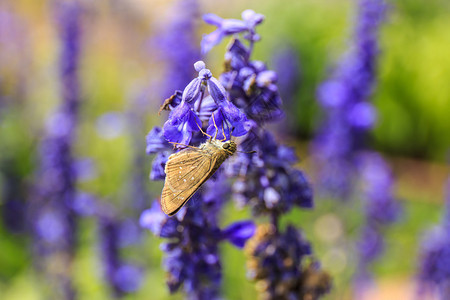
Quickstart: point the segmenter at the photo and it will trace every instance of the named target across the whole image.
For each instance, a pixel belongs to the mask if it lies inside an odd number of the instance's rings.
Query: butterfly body
[[[236,143],[232,141],[227,141],[223,142],[216,139],[211,139],[197,147],[192,147],[173,154],[169,157],[165,169],[166,177],[164,186],[161,197],[161,206],[163,210],[167,215],[172,216],[177,213],[180,209],[195,193],[215,172],[225,160],[236,152]]]

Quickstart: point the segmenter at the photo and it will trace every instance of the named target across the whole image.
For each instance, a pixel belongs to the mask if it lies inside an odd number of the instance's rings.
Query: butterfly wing
[[[165,168],[166,176],[165,182],[161,198],[161,205],[164,212],[170,216],[174,215],[192,196],[205,181],[211,176],[214,169],[214,160],[212,155],[207,151],[198,148],[196,149],[187,149],[171,155],[169,158]]]

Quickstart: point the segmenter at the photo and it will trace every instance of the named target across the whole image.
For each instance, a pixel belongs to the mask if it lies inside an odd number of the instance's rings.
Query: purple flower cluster
[[[242,247],[247,239],[253,235],[254,225],[251,221],[238,222],[222,230],[218,227],[218,215],[229,194],[229,188],[226,183],[226,179],[219,173],[207,182],[202,190],[196,193],[187,205],[179,211],[176,217],[169,218],[162,212],[158,202],[154,201],[152,208],[143,212],[140,221],[142,226],[149,229],[156,235],[169,240],[161,246],[166,254],[164,264],[169,276],[168,285],[171,292],[176,292],[182,285],[189,299],[217,299],[219,295],[221,276],[221,268],[218,247],[219,242],[226,239],[237,246]],[[205,67],[203,62],[196,62],[195,67],[200,75],[187,85],[183,93],[175,93],[169,106],[172,110],[163,128],[154,127],[147,136],[147,144],[146,153],[151,154],[156,153],[150,174],[151,180],[160,180],[165,178],[164,168],[168,158],[173,150],[169,142],[178,142],[198,144],[206,138],[199,132],[203,123],[200,118],[206,117],[207,129],[212,135],[216,134],[215,125],[220,129],[217,133],[217,138],[221,138],[218,132],[227,130],[231,135],[242,134],[243,125],[237,121],[248,122],[244,115],[228,101],[223,87],[211,74]],[[205,96],[207,89],[210,95]],[[215,128],[212,133],[210,128]]]
[[[246,134],[250,125],[245,115],[227,99],[227,94],[223,86],[217,79],[213,77],[209,69],[206,69],[205,65],[201,60],[193,64],[199,75],[187,85],[182,94],[180,103],[170,112],[169,117],[163,126],[164,138],[169,142],[187,145],[191,142],[192,133],[200,131],[202,124],[199,116],[202,109],[202,104],[207,89],[210,97],[214,100],[215,110],[209,109],[211,113],[208,123],[207,133],[214,136],[219,139],[225,138],[230,139],[231,135],[236,136],[241,136]],[[180,94],[175,94],[175,97]]]
[[[246,246],[245,251],[249,259],[247,263],[248,269],[248,277],[253,280],[257,281],[257,287],[262,299],[319,299],[329,291],[331,282],[329,275],[319,269],[317,264],[312,262],[306,267],[304,267],[304,259],[311,254],[310,244],[306,241],[298,230],[292,226],[288,226],[284,233],[278,233],[274,225],[264,224],[259,226],[255,234],[249,241]]]
[[[278,144],[270,132],[262,127],[266,123],[280,119],[283,115],[281,108],[281,98],[276,84],[278,77],[274,71],[268,69],[264,62],[251,60],[254,44],[259,38],[255,32],[255,26],[263,22],[263,16],[248,10],[243,13],[243,21],[225,20],[208,14],[204,19],[209,23],[218,26],[217,30],[204,38],[203,45],[211,43],[211,36],[234,35],[225,55],[225,71],[220,77],[220,81],[226,88],[231,102],[243,111],[248,118],[251,127],[246,135],[241,138],[240,147],[245,151],[253,151],[257,153],[238,153],[235,160],[227,164],[226,173],[229,177],[236,179],[232,185],[233,195],[239,206],[250,205],[255,216],[269,216],[272,224],[259,226],[258,232],[249,243],[246,251],[249,256],[249,274],[251,279],[258,280],[261,294],[264,299],[276,299],[305,298],[316,299],[321,297],[329,290],[331,283],[329,276],[318,269],[318,265],[307,267],[303,259],[312,254],[309,245],[293,226],[288,226],[283,233],[279,227],[278,221],[281,216],[289,211],[295,206],[309,208],[313,207],[312,190],[303,173],[292,166],[298,161],[293,149]],[[313,278],[320,278],[320,283],[312,284]],[[243,33],[243,40],[235,34]],[[210,22],[213,18],[218,22]],[[242,41],[247,40],[248,46]]]
[[[162,212],[158,201],[154,201],[152,207],[142,213],[140,220],[141,226],[150,230],[156,235],[169,241],[162,244],[161,248],[166,254],[164,265],[169,276],[167,281],[170,292],[176,292],[182,285],[189,299],[219,299],[219,295],[221,279],[221,268],[218,245],[222,240],[227,240],[236,246],[242,248],[246,240],[253,235],[255,228],[254,222],[244,221],[234,223],[223,229],[219,229],[217,221],[218,215],[229,192],[226,183],[219,180],[207,182],[205,189],[196,193],[190,201],[190,206],[182,208],[176,217],[170,218]]]
[[[237,160],[227,166],[227,174],[236,179],[233,185],[233,196],[239,206],[249,205],[252,209],[255,216],[264,215],[277,215],[286,213],[296,206],[304,208],[313,208],[313,195],[312,190],[304,174],[299,170],[292,167],[298,160],[292,148],[277,144],[272,134],[260,127],[254,127],[245,138],[241,144],[244,149],[256,151],[256,154],[251,154],[239,153]]]
[[[40,168],[38,172],[36,182],[37,186],[34,197],[30,202],[30,212],[32,216],[34,232],[34,247],[38,267],[46,271],[51,281],[55,282],[60,298],[65,299],[71,299],[75,297],[69,272],[76,242],[77,220],[77,215],[72,209],[76,196],[76,181],[75,162],[73,154],[73,146],[79,111],[79,89],[78,72],[80,36],[80,20],[81,8],[77,2],[58,2],[57,11],[61,41],[60,72],[62,96],[63,101],[60,110],[52,116],[48,123],[46,136],[41,143],[40,152]],[[62,266],[61,270],[48,267],[56,263]]]
[[[181,209],[175,217],[169,218],[162,212],[158,202],[154,201],[152,208],[143,212],[140,219],[141,226],[149,229],[156,235],[169,241],[161,245],[165,254],[164,265],[168,275],[167,283],[171,293],[176,292],[182,287],[189,299],[218,299],[221,280],[221,267],[218,246],[221,241],[227,240],[239,247],[243,247],[247,239],[253,235],[255,225],[250,221],[237,222],[222,230],[218,224],[219,213],[229,194],[229,188],[223,175],[218,172],[196,193],[185,207]],[[201,60],[193,65],[198,74],[185,88],[182,92],[177,90],[164,103],[162,108],[171,111],[163,127],[154,127],[147,136],[146,154],[155,154],[150,175],[150,180],[163,180],[165,176],[164,168],[170,154],[174,151],[171,143],[185,145],[197,145],[205,140],[205,136],[201,133],[200,128],[218,139],[245,135],[251,126],[245,115],[229,101],[224,87],[210,72]],[[179,56],[175,61],[184,61],[182,69],[186,70],[187,55],[192,57],[192,53],[181,53],[184,47],[178,47]],[[180,72],[178,66],[174,72]]]
[[[450,179],[448,179],[446,187],[446,201],[445,206],[446,210],[441,224],[428,232],[422,242],[422,246],[418,276],[420,287],[419,293],[422,299],[425,293],[434,293],[439,296],[442,300],[447,299],[450,292]]]
[[[389,167],[382,157],[377,153],[365,153],[360,158],[360,172],[363,183],[363,191],[361,195],[365,212],[366,222],[361,234],[360,241],[358,244],[359,261],[356,280],[364,281],[370,277],[368,270],[368,266],[381,255],[384,249],[384,243],[383,230],[397,220],[400,214],[400,208],[399,204],[393,196],[393,181],[391,172]]]
[[[315,267],[306,267],[302,262],[304,257],[310,254],[309,246],[291,225],[283,234],[278,228],[278,218],[296,205],[302,207],[312,207],[312,191],[302,172],[291,166],[298,161],[293,150],[278,144],[270,133],[261,126],[265,123],[282,117],[281,100],[276,84],[277,74],[266,67],[264,63],[250,60],[254,42],[260,39],[254,28],[264,20],[263,16],[248,9],[242,13],[243,20],[229,20],[210,14],[204,16],[205,21],[218,27],[216,31],[203,37],[202,50],[206,52],[228,35],[242,34],[244,39],[248,42],[247,46],[236,36],[227,48],[225,70],[218,81],[200,60],[194,66],[199,75],[187,85],[183,92],[176,92],[164,102],[163,109],[172,110],[163,128],[154,127],[147,136],[147,154],[156,154],[150,175],[151,180],[165,179],[164,167],[171,151],[170,142],[176,146],[197,145],[206,139],[201,130],[216,138],[229,140],[232,136],[241,137],[240,147],[247,151],[256,151],[256,154],[245,153],[237,154],[232,163],[225,162],[226,172],[219,171],[195,194],[187,205],[179,211],[176,217],[169,218],[162,213],[156,200],[151,209],[144,211],[140,218],[141,225],[161,237],[170,240],[161,246],[166,254],[164,265],[169,275],[168,284],[172,293],[182,286],[190,299],[215,299],[219,297],[221,271],[217,245],[225,239],[242,248],[246,240],[252,236],[256,226],[250,221],[237,222],[222,230],[218,225],[218,216],[230,193],[243,205],[250,204],[255,215],[267,215],[271,217],[276,241],[274,245],[257,239],[253,244],[256,249],[267,247],[266,251],[250,253],[252,259],[271,272],[280,276],[285,272],[295,277],[297,288],[291,287],[282,295],[315,295],[313,299],[317,299],[328,290],[330,283],[329,279],[323,281],[322,290],[308,280],[321,272]],[[283,269],[280,259],[292,260],[292,264]],[[231,188],[226,176],[237,179]],[[283,286],[287,281],[278,278],[275,285]],[[267,259],[263,254],[268,251],[275,255]]]
[[[384,249],[383,230],[398,218],[400,211],[399,206],[393,195],[393,181],[389,167],[382,157],[376,153],[364,153],[369,130],[375,125],[376,113],[374,106],[368,102],[375,86],[378,45],[377,33],[386,12],[386,3],[382,0],[359,0],[355,34],[349,51],[343,58],[334,72],[332,77],[323,83],[318,89],[317,96],[320,104],[324,109],[325,121],[313,146],[319,168],[319,181],[320,191],[328,196],[347,201],[360,197],[363,202],[366,220],[357,248],[359,256],[358,267],[356,277],[357,287],[361,292],[363,288],[362,283],[369,278],[368,266],[381,255]],[[361,194],[356,193],[358,184],[362,184],[364,188]]]
[[[244,39],[249,41],[247,47],[236,35],[229,45],[225,57],[226,63],[225,72],[221,74],[220,81],[226,87],[231,102],[241,109],[250,120],[251,127],[248,133],[242,138],[240,147],[245,151],[255,151],[255,154],[238,153],[235,161],[227,166],[227,175],[237,179],[233,185],[233,193],[235,198],[240,206],[247,204],[251,206],[255,215],[287,213],[294,205],[301,207],[312,207],[312,191],[305,177],[302,172],[292,167],[297,161],[294,151],[286,146],[278,145],[271,133],[262,127],[267,122],[278,120],[283,114],[281,107],[281,100],[276,83],[278,75],[273,71],[268,69],[263,62],[251,60],[253,45],[256,40],[255,26],[262,22],[263,16],[248,10],[243,13],[243,24],[252,24],[252,26],[243,27],[239,33],[244,33]],[[237,33],[227,31],[224,24],[228,24],[227,20],[222,20],[222,26],[217,30],[223,30],[222,35]],[[246,19],[252,17],[254,21],[249,23]],[[228,20],[231,25],[235,20]],[[208,15],[207,21],[212,16]]]
[[[385,14],[386,6],[383,0],[359,0],[359,9],[355,35],[350,50],[343,58],[334,72],[332,77],[320,85],[317,95],[320,104],[324,110],[326,121],[323,123],[315,142],[313,151],[316,155],[320,171],[319,178],[321,189],[325,194],[345,200],[350,196],[353,190],[352,182],[355,178],[355,152],[364,148],[368,130],[372,128],[376,119],[376,112],[372,104],[367,101],[372,94],[375,83],[376,60],[378,51],[377,33]]]
[[[73,287],[70,273],[72,260],[77,246],[77,224],[80,217],[94,217],[99,220],[100,238],[103,251],[101,256],[105,267],[105,277],[117,296],[134,291],[139,287],[141,276],[141,271],[133,265],[123,261],[120,254],[121,245],[118,236],[125,226],[114,211],[102,203],[92,195],[79,191],[76,186],[83,168],[86,169],[86,165],[75,159],[73,147],[75,142],[79,115],[80,97],[79,77],[78,70],[80,57],[82,7],[76,2],[57,2],[57,17],[62,45],[59,65],[62,90],[62,104],[58,111],[52,115],[48,121],[46,133],[40,147],[40,165],[36,178],[36,189],[30,204],[29,212],[31,217],[34,236],[34,249],[37,265],[49,277],[49,281],[54,284],[58,299],[74,299],[76,295]]]
[[[298,56],[293,46],[287,45],[278,50],[272,55],[271,60],[274,69],[277,73],[278,77],[278,86],[284,105],[293,105],[295,98],[297,92],[299,88],[299,83],[301,80],[302,75],[301,72],[301,65]]]
[[[259,35],[254,31],[256,26],[263,22],[264,16],[256,13],[252,10],[246,10],[242,12],[242,20],[232,19],[224,19],[214,14],[207,14],[203,16],[204,21],[209,24],[216,26],[218,28],[208,35],[204,35],[201,44],[202,52],[206,53],[212,49],[216,45],[220,43],[222,39],[228,35],[231,35],[240,33],[244,33],[244,38],[252,43],[260,39]]]
[[[128,247],[140,242],[141,230],[135,219],[127,219],[120,217],[117,211],[111,206],[104,203],[92,195],[87,193],[79,192],[76,197],[71,208],[77,215],[85,218],[90,217],[95,219],[98,227],[99,247],[100,248],[99,255],[101,264],[103,271],[104,279],[110,287],[114,295],[118,297],[137,291],[141,285],[143,277],[143,270],[135,264],[124,259],[122,252],[123,249],[131,249]]]
[[[124,294],[134,292],[139,289],[143,277],[143,273],[141,269],[135,265],[124,261],[121,254],[121,248],[123,248],[121,236],[127,227],[125,222],[119,220],[115,217],[109,216],[103,213],[102,215],[98,216],[99,226],[99,231],[101,251],[101,256],[103,264],[105,278],[112,288],[115,296],[123,296]],[[129,235],[131,233],[126,231],[125,234]]]

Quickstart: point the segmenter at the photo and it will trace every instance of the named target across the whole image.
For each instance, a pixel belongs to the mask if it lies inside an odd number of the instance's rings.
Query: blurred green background
[[[450,23],[450,2],[442,0],[417,1],[416,0],[390,1],[389,16],[381,31],[381,52],[379,60],[379,79],[374,98],[379,113],[378,122],[371,141],[373,147],[387,156],[392,165],[397,179],[396,192],[404,207],[404,214],[400,222],[387,232],[387,253],[374,268],[380,294],[392,284],[402,288],[405,295],[412,295],[414,274],[418,263],[417,248],[423,231],[440,221],[442,209],[444,181],[449,172],[448,163],[450,144]],[[81,157],[90,157],[95,161],[97,176],[92,180],[81,184],[80,188],[107,199],[120,210],[125,210],[130,200],[128,182],[135,149],[145,149],[144,137],[151,127],[161,123],[165,116],[158,117],[156,111],[162,101],[156,92],[144,110],[149,113],[144,125],[132,134],[143,137],[139,145],[127,129],[115,138],[103,138],[96,128],[97,118],[107,112],[126,113],[130,106],[130,101],[139,90],[150,87],[155,80],[161,80],[163,64],[148,48],[148,39],[159,32],[177,14],[175,1],[151,0],[117,0],[113,1],[84,1],[82,65],[80,70],[83,102],[76,152]],[[351,37],[355,11],[355,1],[321,0],[247,1],[201,1],[200,13],[212,12],[226,18],[239,18],[241,11],[250,8],[267,17],[258,30],[263,39],[256,46],[254,58],[267,62],[281,48],[291,46],[299,56],[301,75],[296,91],[287,107],[290,128],[287,143],[295,146],[303,160],[299,166],[309,174],[314,174],[314,167],[309,159],[308,142],[313,136],[321,115],[315,99],[315,90],[345,50]],[[37,162],[37,148],[46,120],[57,107],[60,100],[57,67],[59,43],[51,1],[12,0],[0,3],[0,9],[12,10],[18,17],[23,29],[23,46],[0,49],[6,60],[1,61],[0,72],[4,79],[1,83],[2,102],[0,106],[0,189],[4,191],[8,182],[6,178],[14,176],[29,185]],[[333,276],[335,287],[327,299],[348,299],[351,289],[350,282],[354,264],[348,248],[363,221],[358,208],[342,205],[326,199],[316,199],[317,207],[311,211],[292,211],[282,222],[292,221],[304,230],[318,257]],[[10,233],[0,226],[0,298],[8,300],[23,299],[45,299],[47,286],[33,269],[29,248],[31,239],[25,235]],[[94,221],[85,218],[82,222],[80,242],[73,271],[81,299],[109,299],[110,295],[98,265],[99,254]],[[147,232],[142,246],[125,253],[127,257],[144,265],[147,271],[142,290],[125,299],[164,299],[169,298],[161,263],[160,241]],[[255,299],[254,285],[245,278],[245,258],[243,252],[229,245],[223,245],[224,299]],[[211,52],[204,60],[216,76],[221,72],[225,41]],[[238,211],[229,204],[222,219],[224,225],[249,216],[249,211]],[[331,221],[339,225],[342,245],[324,235],[324,228]],[[161,183],[147,183],[153,198],[159,195]],[[202,24],[200,17],[198,36],[212,31],[212,27]],[[147,157],[146,170],[150,170],[151,157]],[[177,294],[170,299],[183,299],[182,294]]]

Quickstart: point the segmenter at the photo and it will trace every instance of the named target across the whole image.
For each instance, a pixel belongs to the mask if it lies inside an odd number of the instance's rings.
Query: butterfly
[[[198,147],[189,146],[190,148],[182,150],[169,156],[165,169],[166,177],[161,197],[161,205],[163,212],[170,216],[175,215],[195,193],[215,172],[225,160],[236,152],[237,146],[234,141],[225,141],[211,138]]]

